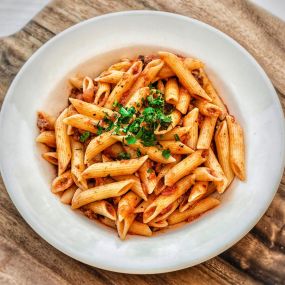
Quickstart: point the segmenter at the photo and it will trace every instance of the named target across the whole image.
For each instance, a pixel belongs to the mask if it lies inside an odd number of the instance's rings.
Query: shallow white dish
[[[273,86],[262,69],[248,53],[232,39],[212,27],[193,19],[169,13],[145,11],[133,11],[105,15],[88,20],[70,28],[55,37],[37,51],[26,63],[13,82],[7,94],[2,108],[0,126],[1,139],[0,146],[1,170],[9,195],[24,218],[39,235],[59,250],[72,257],[90,265],[109,270],[128,273],[157,273],[177,270],[200,263],[222,252],[238,241],[257,223],[268,207],[274,196],[280,181],[284,165],[284,124],[282,110]],[[50,192],[50,182],[54,174],[47,162],[41,160],[39,148],[34,141],[37,133],[36,122],[36,110],[43,109],[56,113],[65,106],[67,97],[64,86],[66,75],[75,69],[90,73],[96,73],[109,65],[120,57],[151,53],[158,50],[172,50],[184,55],[192,55],[204,61],[208,65],[206,69],[232,114],[236,116],[244,129],[246,138],[247,180],[244,184],[236,180],[223,196],[221,205],[190,224],[149,238],[131,236],[125,241],[120,241],[115,232],[102,225],[93,222],[62,204],[56,196]],[[89,70],[84,70],[84,65],[78,66],[93,57]],[[59,86],[59,92],[51,94],[55,86]]]

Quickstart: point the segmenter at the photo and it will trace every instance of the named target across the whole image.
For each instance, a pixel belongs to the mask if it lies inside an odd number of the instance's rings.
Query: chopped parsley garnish
[[[136,151],[137,157],[141,157],[141,152],[139,148],[138,147]]]
[[[163,157],[167,159],[171,156],[170,150],[168,148],[167,150],[163,150],[162,153]]]
[[[79,140],[81,140],[79,141],[83,143],[90,137],[90,133],[91,132],[87,131],[85,132],[81,135]]]
[[[174,137],[176,141],[180,141],[180,138],[178,134],[174,134]]]
[[[155,171],[151,168],[148,168],[147,173],[151,173]]]
[[[132,135],[128,135],[126,138],[127,145],[128,144],[130,145],[136,143],[137,139],[133,136]]]
[[[118,154],[118,159],[122,160],[126,160],[131,158],[130,154],[126,152],[122,152]]]
[[[97,134],[98,136],[102,134],[105,129],[101,126],[99,125],[97,125]]]

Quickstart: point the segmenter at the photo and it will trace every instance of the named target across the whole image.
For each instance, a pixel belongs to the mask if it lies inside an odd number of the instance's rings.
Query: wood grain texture
[[[19,214],[12,203],[1,180],[0,187],[0,284],[102,284],[107,285],[122,284],[164,284],[178,285],[190,284],[285,284],[285,278],[285,176],[283,178],[278,191],[270,207],[254,229],[233,247],[219,256],[192,268],[170,273],[155,275],[131,275],[108,272],[85,265],[68,257],[55,249],[38,236],[26,223]],[[285,105],[285,23],[273,17],[264,11],[245,1],[239,0],[194,0],[190,1],[176,0],[141,0],[137,1],[127,0],[118,1],[114,0],[59,0],[53,2],[48,6],[19,32],[12,36],[0,40],[0,105],[12,80],[26,60],[43,44],[56,34],[76,23],[95,16],[111,12],[136,9],[145,9],[169,11],[189,16],[207,23],[221,30],[235,39],[250,52],[263,67],[272,81],[278,93],[283,109]]]

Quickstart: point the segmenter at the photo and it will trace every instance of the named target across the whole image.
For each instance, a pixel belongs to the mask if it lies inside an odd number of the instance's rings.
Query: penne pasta
[[[197,167],[193,172],[193,174],[195,174],[197,182],[198,181],[221,181],[222,179],[214,170],[207,167]]]
[[[124,181],[116,182],[98,186],[89,189],[84,191],[80,192],[77,196],[73,197],[72,204],[72,208],[75,209],[79,208],[89,203],[101,200],[124,195],[131,187],[134,181],[130,180],[126,180]]]
[[[117,84],[112,91],[105,104],[104,107],[111,109],[115,108],[114,107],[113,104],[120,101],[124,93],[127,92],[138,77],[141,72],[142,68],[142,62],[137,60],[123,76],[119,82]]]
[[[55,126],[56,145],[58,160],[58,175],[60,175],[66,170],[69,163],[71,159],[71,149],[69,136],[67,134],[67,125],[63,122],[67,115],[68,109],[66,108],[59,116],[56,121]]]
[[[175,137],[177,137],[181,138],[186,135],[188,134],[191,129],[191,127],[176,127],[174,128],[168,132],[164,134],[156,136],[159,141],[166,141],[175,140]]]
[[[106,102],[109,97],[111,89],[111,85],[108,83],[102,82],[98,82],[98,89],[95,95],[94,104],[102,107],[103,106],[104,106]]]
[[[179,141],[161,141],[160,144],[165,149],[169,149],[172,154],[190,154],[194,152],[191,148]]]
[[[180,86],[179,91],[179,99],[177,103],[176,104],[176,109],[181,112],[181,113],[185,115],[186,114],[189,107],[190,101],[191,101],[191,97],[189,93],[184,87]]]
[[[163,94],[165,91],[165,86],[162,80],[158,80],[157,85],[157,89],[160,90]]]
[[[132,63],[129,59],[125,60],[124,60],[116,63],[110,66],[110,68],[108,68],[108,71],[112,71],[114,70],[121,71],[125,72],[126,71],[131,67]]]
[[[200,132],[198,139],[197,145],[197,149],[207,149],[210,147],[214,132],[217,120],[218,117],[205,117],[201,127]]]
[[[179,123],[182,115],[181,114],[178,110],[174,110],[169,116],[171,117],[171,122],[167,129],[161,129],[161,125],[159,125],[157,129],[154,132],[154,134],[158,135],[162,135],[169,132],[171,130]]]
[[[57,154],[56,152],[45,152],[47,153],[43,153],[42,156],[43,158],[49,162],[54,165],[58,165],[58,161]]]
[[[168,158],[163,157],[162,153],[161,149],[160,151],[157,147],[150,146],[152,147],[146,147],[137,141],[135,143],[128,145],[132,148],[136,150],[139,149],[141,153],[150,156],[148,157],[154,161],[167,164],[167,163],[171,163],[175,161],[175,160],[176,159],[171,156]],[[112,136],[117,140],[123,142],[125,141],[125,137],[121,136]]]
[[[190,194],[188,198],[188,202],[191,206],[192,205],[196,202],[200,200],[206,195],[208,186],[208,182],[206,181],[200,181],[195,183],[190,192]]]
[[[126,107],[129,108],[134,107],[136,111],[139,111],[141,108],[143,104],[143,102],[149,94],[149,89],[148,87],[145,87],[138,89],[134,94],[132,93],[129,94],[133,94],[130,98],[126,104]]]
[[[231,167],[233,171],[238,178],[243,181],[246,177],[245,170],[245,153],[244,138],[243,131],[241,127],[236,121],[233,116],[227,115],[226,118],[229,133],[230,151],[230,161]]]
[[[65,190],[62,195],[60,199],[60,201],[64,204],[70,205],[73,197],[77,188],[77,186],[76,185],[72,185],[72,186]]]
[[[141,199],[140,198],[140,197],[133,192],[131,191],[130,191],[124,195],[120,200],[118,204],[118,221],[121,222],[129,216],[133,214],[136,206],[137,206]]]
[[[194,182],[195,178],[195,176],[191,175],[189,175],[180,180],[179,182],[172,187],[168,187],[149,205],[145,210],[143,214],[143,221],[144,223],[148,223],[155,218],[166,208],[170,205],[187,191]]]
[[[117,84],[120,81],[123,76],[125,72],[116,70],[109,70],[104,72],[101,75],[93,80],[96,80],[94,81],[107,83],[113,84]]]
[[[85,169],[84,160],[83,145],[79,142],[78,142],[73,139],[71,139],[71,147],[72,151],[71,164],[71,174],[75,184],[80,188],[84,190],[88,188],[86,179],[82,178],[82,173]]]
[[[192,110],[184,117],[183,122],[183,127],[189,127],[189,130],[186,141],[186,145],[195,150],[197,145],[199,133],[198,132],[198,121],[199,109],[197,108],[195,108]]]
[[[166,173],[165,178],[165,185],[170,186],[174,185],[175,183],[183,177],[189,174],[196,168],[207,160],[208,152],[207,150],[197,150],[175,165]]]
[[[102,201],[97,201],[90,203],[86,205],[86,209],[91,210],[93,213],[98,214],[105,217],[110,219],[111,220],[116,221],[117,215],[116,217],[116,212],[112,204],[104,200],[100,200]]]
[[[101,216],[98,218],[101,223],[111,228],[116,229],[116,225],[115,221],[103,216],[103,217]]]
[[[44,144],[50,147],[55,148],[56,146],[56,141],[55,132],[53,131],[43,131],[37,136],[36,141],[36,142]]]
[[[213,151],[210,147],[209,149],[209,153],[206,163],[205,161],[205,166],[213,170],[214,170],[217,175],[221,180],[222,181],[215,181],[214,183],[216,184],[217,190],[220,194],[224,192],[225,191],[228,184],[228,181]]]
[[[103,107],[85,102],[81,100],[70,98],[68,99],[77,111],[78,113],[82,115],[87,116],[96,120],[98,120],[102,119],[107,116],[112,117],[114,116],[115,112],[113,112],[113,111]]]
[[[86,76],[87,77],[84,77],[82,84],[83,94],[82,96],[84,101],[91,103],[94,99],[93,100],[95,88],[93,81],[90,77]]]
[[[170,225],[176,224],[186,220],[195,218],[220,204],[220,201],[214,198],[208,197],[198,202],[194,207],[187,210],[183,212],[176,211],[171,214],[168,219],[169,226]]]
[[[186,68],[181,60],[175,55],[171,53],[167,52],[158,52],[158,53],[163,61],[167,63],[174,72],[178,78],[181,84],[189,91],[191,95],[194,95],[198,97],[203,98],[209,101],[213,101],[212,100],[209,96],[199,84],[194,77]]]
[[[200,99],[196,99],[198,100],[194,100],[193,105],[198,108],[200,113],[205,116],[213,116],[217,117],[221,115],[223,111],[220,107],[214,104],[209,102],[206,100]]]
[[[168,222],[165,220],[161,220],[159,221],[151,221],[147,224],[151,227],[160,228],[164,228],[168,226]]]
[[[226,120],[225,120],[221,122],[221,123],[218,127],[215,134],[215,141],[218,158],[219,162],[228,181],[228,185],[231,183],[234,178],[234,174],[230,164],[230,147],[228,129]]]
[[[165,86],[165,92],[164,90],[165,95],[165,99],[167,103],[175,105],[178,103],[179,97],[179,89],[178,84],[176,79],[172,77],[173,78],[168,79],[168,80]]]
[[[111,131],[102,134],[92,139],[88,145],[86,149],[84,159],[84,163],[87,164],[97,155],[107,148],[113,144],[117,142],[117,140],[112,137],[112,133]]]
[[[118,233],[120,238],[123,240],[125,239],[128,232],[135,219],[135,214],[130,214],[130,215],[126,217],[127,218],[121,221],[120,222],[117,218],[116,224]]]
[[[141,73],[136,81],[131,88],[129,94],[131,95],[135,93],[139,89],[149,85],[152,81],[153,82],[158,72],[159,72],[163,65],[164,64],[162,60],[158,59],[154,59],[147,64]],[[128,102],[128,100],[125,101]]]
[[[147,155],[137,159],[124,160],[101,163],[95,163],[88,167],[82,174],[83,178],[93,178],[100,177],[113,176],[128,175],[132,174],[138,170],[147,159],[148,157]]]
[[[79,76],[74,76],[69,78],[69,82],[70,82],[72,86],[78,89],[81,89],[83,85],[83,77]]]
[[[153,168],[152,169],[152,164],[150,160],[146,160],[144,164],[139,168],[138,172],[140,179],[142,182],[142,184],[146,190],[145,192],[149,194],[151,194],[154,190],[157,184],[157,181],[155,172]]]
[[[40,132],[45,131],[53,131],[56,119],[52,116],[42,111],[38,111],[40,112],[37,112],[37,125],[40,131]]]
[[[64,124],[72,126],[76,128],[94,133],[98,132],[97,131],[97,126],[99,122],[98,120],[95,120],[91,118],[80,114],[76,114],[69,117],[64,118],[63,121]]]
[[[228,113],[226,105],[223,102],[221,98],[220,98],[212,84],[206,74],[202,68],[200,68],[199,71],[202,77],[203,84],[203,88],[212,100],[212,103],[220,107],[222,111],[222,112],[219,116],[220,120],[223,120]]]
[[[152,232],[150,228],[147,224],[141,223],[135,220],[131,225],[129,229],[129,233],[137,235],[146,236],[150,237],[151,235],[152,237]]]
[[[56,193],[64,191],[70,187],[72,186],[73,182],[72,176],[70,171],[66,171],[66,172],[58,176],[54,179],[52,183],[51,190],[54,193]]]
[[[145,191],[144,191],[140,180],[137,176],[133,175],[124,175],[120,176],[113,177],[116,178],[114,179],[118,181],[131,180],[129,179],[133,180],[133,184],[131,190],[141,198],[144,200],[147,200],[147,196]]]

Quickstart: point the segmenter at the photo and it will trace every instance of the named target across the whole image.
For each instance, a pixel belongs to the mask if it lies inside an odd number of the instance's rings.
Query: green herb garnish
[[[133,136],[132,135],[128,135],[126,138],[127,144],[131,145],[132,144],[136,143],[137,139]]]
[[[136,151],[137,157],[141,157],[141,152],[139,148],[138,147]]]
[[[80,142],[84,143],[89,137],[90,136],[90,132],[88,131],[85,132],[81,135],[79,141],[80,139]]]
[[[167,159],[170,159],[168,158],[172,155],[171,154],[169,149],[165,150],[163,150],[162,153],[163,157]]]
[[[122,160],[126,160],[131,158],[130,154],[126,152],[122,152],[118,154],[118,159]]]
[[[180,138],[178,134],[174,134],[174,137],[176,141],[180,141]]]
[[[155,171],[151,168],[148,168],[147,173],[151,173]]]

